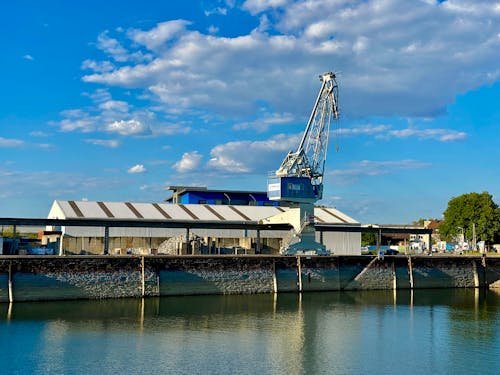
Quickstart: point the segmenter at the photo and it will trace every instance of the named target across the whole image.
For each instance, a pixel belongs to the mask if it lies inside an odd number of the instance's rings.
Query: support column
[[[479,288],[480,286],[480,280],[479,276],[478,267],[477,263],[475,259],[472,259],[473,274],[474,282],[474,286],[475,288]]]
[[[393,290],[396,290],[397,288],[397,278],[395,265],[395,261],[393,258],[392,264],[393,280]]]
[[[409,275],[410,289],[414,289],[413,271],[412,264],[412,259],[410,255],[408,257],[408,263]]]
[[[145,258],[143,255],[141,258],[141,297],[144,298],[145,296]]]
[[[12,261],[9,262],[8,275],[8,293],[9,303],[10,303],[14,302],[13,293],[12,273]]]
[[[381,239],[382,235],[381,229],[379,229],[377,235],[376,250],[377,254],[377,258],[382,259],[383,259],[383,254],[381,254],[380,247],[381,243]]]
[[[190,234],[190,229],[188,228],[186,228],[186,239],[185,243],[186,247],[186,254],[190,253],[189,252],[189,249],[190,245],[189,247],[190,241],[189,242]]]
[[[298,290],[300,294],[302,291],[302,283],[301,266],[301,257],[299,256],[297,256],[297,264],[298,282]]]
[[[273,265],[272,269],[273,275],[273,290],[275,294],[278,292],[277,280],[276,271],[276,264],[274,260],[273,261]]]
[[[109,253],[109,227],[107,226],[105,226],[104,231],[104,247],[103,251],[104,255],[108,255]]]
[[[256,254],[260,254],[261,252],[261,242],[260,233],[260,229],[257,229],[257,233],[256,246]]]
[[[432,252],[432,235],[430,232],[428,235],[428,248],[427,250],[429,254]]]
[[[12,243],[12,251],[11,249],[12,255],[16,255],[17,253],[17,234],[16,236],[17,226],[15,225],[13,225]]]

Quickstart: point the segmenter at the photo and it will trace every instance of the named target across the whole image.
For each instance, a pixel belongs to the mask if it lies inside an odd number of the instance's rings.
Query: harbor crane
[[[323,177],[328,145],[330,122],[339,118],[338,105],[338,87],[335,74],[330,71],[319,76],[321,83],[320,89],[301,140],[296,151],[289,152],[278,169],[269,176],[267,188],[268,198],[272,200],[287,202],[291,208],[286,212],[264,219],[264,223],[289,223],[293,226],[298,242],[282,245],[282,253],[287,255],[308,254],[326,255],[330,253],[324,245],[315,241],[314,212],[314,204],[323,197]]]

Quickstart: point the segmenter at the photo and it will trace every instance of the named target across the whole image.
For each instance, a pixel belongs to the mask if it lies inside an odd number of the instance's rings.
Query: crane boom
[[[338,88],[335,73],[329,72],[321,75],[320,79],[322,83],[300,143],[296,151],[290,151],[283,161],[279,169],[275,172],[274,179],[270,179],[268,189],[270,199],[294,202],[312,201],[314,202],[322,198],[322,184],[328,145],[329,130],[331,121],[339,118],[338,105]],[[293,189],[301,187],[292,183],[296,182],[303,185],[303,192],[288,192],[287,186],[280,186],[279,193],[276,179],[293,184],[288,186]]]
[[[297,149],[288,153],[278,170],[268,178],[268,196],[270,200],[284,201],[290,206],[290,210],[263,220],[263,222],[270,223],[286,222],[292,224],[295,231],[294,239],[298,238],[298,242],[282,245],[282,252],[287,255],[304,254],[315,254],[320,255],[331,254],[324,245],[316,241],[314,222],[314,203],[321,199],[323,194],[323,177],[328,145],[330,122],[339,118],[338,105],[338,88],[335,73],[330,72],[319,75],[322,83],[311,113],[305,130]]]

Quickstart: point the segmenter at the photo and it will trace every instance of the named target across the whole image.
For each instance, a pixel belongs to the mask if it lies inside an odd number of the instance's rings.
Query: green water
[[[406,291],[340,292],[268,295],[175,297],[140,300],[115,300],[0,304],[0,374],[306,374],[500,374],[500,292],[455,289]]]

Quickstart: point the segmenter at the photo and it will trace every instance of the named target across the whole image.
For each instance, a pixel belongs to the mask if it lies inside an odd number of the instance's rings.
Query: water
[[[140,300],[113,300],[0,304],[0,374],[7,374],[327,374],[500,374],[500,292],[456,289],[441,290],[398,291],[341,292],[271,295],[175,297]]]

